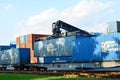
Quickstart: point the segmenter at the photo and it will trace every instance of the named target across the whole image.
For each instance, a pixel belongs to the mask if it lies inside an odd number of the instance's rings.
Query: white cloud
[[[51,8],[40,13],[36,15],[29,17],[24,27],[22,27],[23,29],[18,33],[16,33],[20,35],[31,33],[35,33],[48,34],[52,32],[51,27],[53,22],[55,22],[55,21],[60,19],[66,22],[76,26],[82,29],[86,29],[84,30],[91,32],[89,31],[93,31],[98,32],[98,31],[102,32],[106,32],[106,28],[103,24],[108,21],[109,21],[108,18],[109,20],[109,15],[114,12],[116,11],[110,8],[115,5],[115,2],[108,1],[106,2],[102,2],[99,0],[81,0],[79,3],[74,6],[70,8],[64,9],[63,11],[59,11],[56,9],[55,8]]]
[[[55,9],[51,8],[52,9],[49,9],[37,15],[33,16],[32,16],[28,19],[27,24],[29,26],[35,26],[36,24],[36,26],[40,24],[42,24],[49,22],[49,20],[53,19],[56,15],[57,17],[57,11]],[[47,21],[48,22],[46,22],[46,21]]]
[[[15,36],[27,34],[35,33],[36,34],[41,34],[39,33],[43,34],[47,34],[51,33],[51,27],[52,25],[50,24],[54,23],[52,22],[57,20],[60,19],[55,17],[59,15],[58,14],[56,10],[57,9],[52,8],[50,9],[49,9],[39,14],[29,17],[29,19],[25,22],[27,23],[23,25],[25,26],[21,26],[21,31],[15,35]]]
[[[6,4],[4,7],[4,9],[8,10],[12,8],[14,6],[11,4]]]
[[[91,26],[84,28],[87,30],[89,30],[89,32],[98,32],[98,31],[103,33],[107,33],[107,29],[108,25],[105,23],[100,23],[102,24],[98,24],[98,26]]]
[[[16,25],[17,28],[19,28],[24,25],[23,24],[22,22],[17,22]]]

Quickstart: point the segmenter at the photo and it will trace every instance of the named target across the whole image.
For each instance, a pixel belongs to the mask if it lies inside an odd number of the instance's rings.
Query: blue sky
[[[106,22],[117,21],[115,20],[120,21],[120,17],[119,15],[120,11],[119,4],[120,6],[120,1],[118,0],[0,0],[0,41],[0,45],[8,44],[12,41],[15,41],[16,37],[32,33],[43,34],[51,34],[51,27],[52,23],[60,19],[73,25],[77,27],[85,30],[91,32],[106,32]]]

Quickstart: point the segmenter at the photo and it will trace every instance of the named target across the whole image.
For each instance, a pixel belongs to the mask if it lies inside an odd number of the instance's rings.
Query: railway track
[[[5,73],[20,74],[32,74],[45,75],[54,76],[58,76],[73,77],[90,77],[103,78],[103,77],[108,78],[120,78],[120,71],[116,71],[114,72],[115,71],[110,72],[112,71],[88,71],[84,70],[86,71],[76,70],[62,70],[64,71],[56,70],[51,70],[43,71],[45,70],[37,71],[20,71],[22,70],[18,71],[12,70],[9,70],[5,71],[0,71],[0,73]]]

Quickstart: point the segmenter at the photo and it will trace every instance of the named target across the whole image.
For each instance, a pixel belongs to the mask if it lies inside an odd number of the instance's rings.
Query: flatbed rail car
[[[30,63],[30,49],[28,48],[11,48],[11,49],[0,51],[0,70],[39,70],[43,69],[46,70],[46,68],[44,67],[42,67],[34,63]]]
[[[34,46],[35,56],[39,58],[39,60],[40,66],[44,66],[45,67],[54,69],[59,68],[64,69],[62,68],[71,69],[79,69],[77,68],[86,69],[100,68],[104,68],[111,67],[120,66],[120,33],[114,33],[103,35],[93,35],[83,30],[81,31],[79,28],[75,29],[75,30],[77,30],[72,32],[72,29],[74,30],[74,28],[75,27],[70,26],[65,23],[58,23],[59,21],[55,23],[54,22],[53,31],[53,36],[52,34],[49,38],[36,40],[34,44]],[[68,32],[62,33],[60,32],[60,28],[67,29],[66,26],[70,28],[71,28],[71,32],[70,33],[68,29]],[[65,24],[67,25],[62,25]],[[57,31],[54,31],[55,30]]]

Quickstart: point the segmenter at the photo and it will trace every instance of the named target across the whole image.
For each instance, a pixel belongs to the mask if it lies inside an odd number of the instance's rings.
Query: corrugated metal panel
[[[19,48],[20,59],[20,63],[30,63],[30,49],[28,48]]]
[[[30,55],[31,63],[37,63],[38,62],[37,59],[38,61],[37,57],[34,57],[34,50],[30,50],[31,54]]]
[[[42,41],[39,41],[35,42],[34,46],[35,52],[35,56],[39,57],[43,57],[58,56],[72,56],[73,45],[72,47],[73,43],[73,40],[76,38],[74,37],[69,36],[69,37],[54,39]]]
[[[70,37],[72,36],[64,38],[58,38],[60,39],[56,40],[57,45],[59,45],[58,48],[58,53],[59,51],[58,56],[72,56],[73,46],[73,39],[74,41],[75,37]]]
[[[6,65],[14,64],[18,64],[19,62],[19,53],[15,50],[17,49],[8,49],[10,50],[6,50],[2,51],[2,53],[0,57],[1,61],[0,59],[1,63],[2,64],[8,64]]]
[[[58,56],[57,51],[58,47],[56,43],[55,39],[51,40],[48,40],[44,41],[45,43],[45,46],[44,53],[41,53],[44,55],[45,53],[45,56]],[[44,44],[44,43],[43,43],[43,44]]]
[[[76,35],[76,40],[74,41],[73,46],[74,47],[73,50],[73,58],[75,62],[86,61],[87,61],[90,60],[88,61],[92,60],[92,54],[95,49],[94,50],[95,46],[95,43],[94,45],[95,40],[91,37],[77,36]],[[95,57],[94,56],[94,58],[95,58]]]
[[[74,61],[98,61],[113,60],[120,60],[120,33],[116,34],[111,34],[102,36],[94,37],[81,37],[79,36],[78,38],[78,35],[74,44],[74,48],[73,52],[74,50],[73,57]]]

